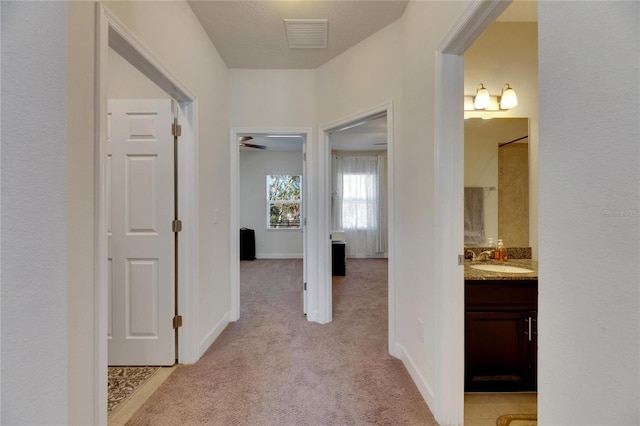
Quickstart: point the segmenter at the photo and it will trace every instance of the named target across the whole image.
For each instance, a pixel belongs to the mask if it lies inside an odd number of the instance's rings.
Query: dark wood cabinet
[[[502,280],[488,281],[477,280],[465,282],[466,313],[465,332],[465,391],[536,391],[537,356],[537,280],[520,280],[506,281]]]

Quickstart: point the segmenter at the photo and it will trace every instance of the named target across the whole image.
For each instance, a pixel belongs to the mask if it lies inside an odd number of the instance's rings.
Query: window
[[[300,220],[301,214],[301,183],[302,177],[299,175],[267,175],[267,229],[301,229],[301,224]]]
[[[347,254],[351,257],[365,257],[387,252],[387,224],[386,211],[387,207],[386,186],[386,155],[362,155],[334,155],[332,161],[332,229],[344,231],[347,245]]]
[[[375,204],[376,188],[376,183],[373,175],[369,174],[343,174],[342,213],[342,227],[345,229],[361,229],[374,228],[378,225],[375,216],[375,212],[370,207],[373,198]]]

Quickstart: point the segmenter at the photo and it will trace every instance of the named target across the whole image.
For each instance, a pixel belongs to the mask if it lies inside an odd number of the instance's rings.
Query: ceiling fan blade
[[[241,143],[241,144],[249,140],[251,140],[254,138],[251,136],[243,136],[239,138],[239,143]]]
[[[263,145],[252,144],[246,143],[240,143],[240,146],[242,146],[250,148],[254,148],[264,150],[268,149],[267,148],[267,147]]]

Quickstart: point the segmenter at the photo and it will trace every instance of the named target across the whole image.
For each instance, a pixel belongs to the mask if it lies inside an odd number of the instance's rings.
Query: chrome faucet
[[[466,255],[470,253],[471,255],[471,260],[474,261],[476,260],[476,257],[475,252],[469,249],[465,251],[465,258],[466,256]]]
[[[480,253],[476,258],[476,260],[482,261],[483,260],[489,260],[493,259],[493,252],[489,250],[488,250]]]

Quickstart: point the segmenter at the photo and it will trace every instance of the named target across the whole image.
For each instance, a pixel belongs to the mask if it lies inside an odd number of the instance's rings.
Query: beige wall
[[[538,127],[538,38],[537,22],[496,22],[488,28],[472,46],[465,52],[464,95],[475,95],[478,84],[483,83],[491,95],[500,95],[503,84],[508,83],[515,89],[518,96],[518,106],[508,111],[494,112],[465,112],[465,117],[484,117],[488,118],[511,117],[525,117],[530,119],[529,146],[529,201],[529,239],[534,259],[538,258],[538,148],[539,144]]]
[[[108,74],[108,95],[109,99],[165,99],[171,97],[161,89],[127,61],[114,50],[109,47],[108,62],[109,69]]]
[[[67,342],[68,364],[74,366],[68,370],[69,396],[68,414],[70,424],[92,424],[95,420],[93,407],[96,399],[94,375],[97,368],[94,357],[94,274],[94,205],[95,201],[94,184],[94,86],[95,4],[88,2],[68,2],[68,73],[67,104],[68,117],[67,168],[67,223],[74,225],[67,228],[68,286],[67,290],[68,310],[68,338]]]
[[[229,107],[229,127],[234,128],[276,128],[280,129],[293,128],[310,128],[314,126],[316,118],[315,91],[315,70],[306,70],[280,69],[274,70],[237,69],[230,69],[228,73]]]
[[[498,203],[498,235],[507,247],[529,247],[529,218],[528,151],[528,144],[514,143],[500,148],[498,152]]]

